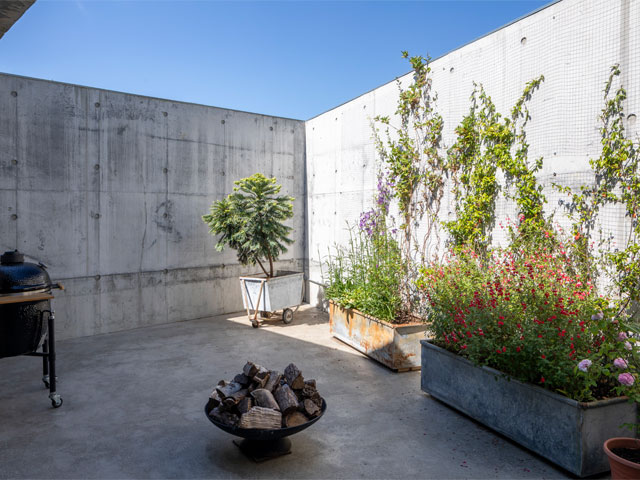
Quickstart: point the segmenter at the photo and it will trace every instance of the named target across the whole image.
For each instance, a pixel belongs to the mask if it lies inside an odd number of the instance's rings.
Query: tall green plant
[[[223,199],[215,202],[211,206],[210,213],[202,217],[204,222],[209,226],[211,235],[220,235],[216,244],[216,249],[221,252],[226,245],[236,250],[239,262],[244,265],[253,265],[258,264],[267,277],[274,277],[274,263],[281,254],[287,251],[286,246],[294,243],[288,236],[292,229],[282,223],[293,216],[293,197],[280,195],[281,186],[276,184],[276,177],[268,178],[257,172],[256,174],[235,182],[234,192]],[[268,263],[268,270],[264,267]]]
[[[344,308],[354,308],[366,314],[391,323],[401,323],[406,320],[403,310],[403,302],[401,288],[406,269],[398,243],[382,224],[377,224],[371,232],[361,229],[357,230],[351,229],[348,245],[336,246],[327,259],[326,285],[325,296]]]

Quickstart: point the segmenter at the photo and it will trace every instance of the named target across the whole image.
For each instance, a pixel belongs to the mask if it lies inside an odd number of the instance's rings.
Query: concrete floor
[[[52,410],[42,383],[39,359],[28,357],[0,359],[0,478],[460,478],[569,478],[566,473],[421,392],[419,372],[395,374],[330,337],[327,314],[306,306],[297,313],[291,326],[274,321],[255,331],[244,316],[235,314],[58,342],[59,391],[65,400],[61,408]],[[293,454],[259,464],[247,459],[232,442],[232,437],[213,426],[202,412],[210,392],[219,379],[233,377],[248,359],[281,371],[290,362],[296,363],[307,378],[316,378],[320,392],[328,403],[327,413],[314,426],[292,437]]]

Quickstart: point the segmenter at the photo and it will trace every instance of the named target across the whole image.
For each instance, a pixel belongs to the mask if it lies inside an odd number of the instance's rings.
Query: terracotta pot
[[[611,474],[612,480],[619,480],[636,479],[640,478],[640,464],[629,461],[613,453],[611,450],[615,448],[619,448],[640,449],[640,440],[632,438],[619,437],[617,438],[611,438],[604,443],[604,451],[608,457],[611,469]]]

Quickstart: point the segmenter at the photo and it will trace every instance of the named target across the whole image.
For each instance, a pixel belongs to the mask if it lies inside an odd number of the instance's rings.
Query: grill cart
[[[24,262],[24,255],[16,251],[8,251],[0,257],[0,358],[24,355],[43,357],[43,375],[42,380],[49,391],[49,397],[54,408],[62,406],[62,399],[56,391],[56,385],[54,315],[50,302],[54,297],[50,291],[54,288],[65,289],[61,284],[52,284],[44,265]]]
[[[282,310],[282,319],[285,324],[292,323],[293,315],[303,301],[304,291],[304,274],[300,272],[279,272],[275,277],[268,278],[264,275],[259,275],[240,277],[240,281],[243,297],[243,303],[253,327],[259,328],[259,316],[268,318],[278,310]]]

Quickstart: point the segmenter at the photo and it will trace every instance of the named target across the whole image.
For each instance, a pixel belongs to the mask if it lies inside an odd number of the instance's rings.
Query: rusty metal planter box
[[[428,325],[421,323],[391,324],[366,315],[354,309],[345,309],[330,301],[330,331],[333,336],[395,371],[420,370],[420,340],[427,338]]]
[[[578,476],[584,477],[608,471],[609,465],[603,449],[603,441],[629,431],[619,427],[624,423],[636,423],[637,404],[630,403],[626,397],[587,403],[572,400],[534,385],[524,383],[507,377],[499,371],[486,367],[478,367],[468,360],[436,346],[427,341],[422,341],[422,361],[421,384],[422,390]]]

